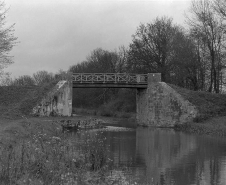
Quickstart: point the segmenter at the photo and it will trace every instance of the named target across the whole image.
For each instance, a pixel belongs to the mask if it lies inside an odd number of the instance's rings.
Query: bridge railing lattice
[[[147,74],[137,74],[119,73],[73,73],[72,78],[73,83],[114,83],[119,84],[123,83],[130,84],[147,84]]]

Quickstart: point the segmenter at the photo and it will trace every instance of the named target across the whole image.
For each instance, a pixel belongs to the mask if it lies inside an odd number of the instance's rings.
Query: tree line
[[[68,78],[68,72],[61,69],[57,73],[53,73],[43,70],[33,73],[33,75],[22,75],[18,77],[13,79],[9,76],[7,76],[1,80],[1,84],[5,86],[39,86],[50,83],[55,82],[57,83],[58,81],[63,80],[67,80]]]
[[[225,67],[225,48],[226,44],[225,40],[226,28],[226,2],[222,0],[217,0],[213,1],[207,0],[195,0],[191,2],[190,10],[186,15],[186,21],[188,29],[174,23],[172,18],[165,17],[159,17],[148,23],[141,23],[138,27],[136,31],[132,36],[132,40],[128,47],[121,47],[116,51],[109,51],[98,48],[94,50],[86,60],[80,63],[70,67],[69,71],[76,72],[107,72],[118,73],[122,72],[133,73],[161,73],[162,77],[162,81],[197,91],[199,90],[217,93],[221,92],[221,85],[223,82],[222,75],[222,71]]]

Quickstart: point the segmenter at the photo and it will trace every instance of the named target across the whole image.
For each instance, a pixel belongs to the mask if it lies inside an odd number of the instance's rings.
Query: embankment
[[[49,83],[51,84],[46,84],[42,86],[1,86],[0,89],[0,118],[15,119],[20,118],[23,116],[29,116],[34,106],[54,87],[55,83]]]
[[[193,91],[178,87],[174,85],[170,84],[167,85],[169,85],[180,94],[183,98],[187,100],[194,105],[195,105],[198,111],[198,115],[194,120],[194,122],[188,123],[181,125],[177,125],[175,129],[178,130],[187,132],[191,133],[204,134],[209,135],[226,136],[226,94],[216,94],[205,92],[197,91]]]
[[[218,116],[226,116],[226,94],[217,94],[200,91],[194,91],[182,88],[179,87],[171,84],[167,84],[169,85],[182,96],[183,96],[183,98],[187,100],[194,105],[195,105],[198,110],[199,113],[197,118],[193,121],[200,122],[201,122],[210,118]]]

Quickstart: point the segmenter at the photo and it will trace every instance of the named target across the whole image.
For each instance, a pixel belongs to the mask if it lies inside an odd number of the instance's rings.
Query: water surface
[[[115,121],[114,119],[114,123],[108,125],[119,126],[131,127],[135,129],[123,130],[112,130],[110,129],[102,131],[102,138],[106,137],[105,142],[106,147],[108,146],[109,151],[108,152],[109,157],[113,160],[113,165],[121,167],[129,167],[129,169],[124,172],[125,176],[132,182],[137,182],[138,184],[171,185],[226,185],[226,138],[216,138],[208,136],[201,136],[179,132],[172,129],[165,129],[134,127],[134,123],[129,123],[125,120]]]

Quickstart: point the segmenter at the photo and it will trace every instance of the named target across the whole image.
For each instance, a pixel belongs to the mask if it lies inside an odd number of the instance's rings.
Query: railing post
[[[130,75],[129,74],[125,75],[127,76],[126,79],[126,83],[129,83],[130,79]]]
[[[148,84],[152,83],[161,82],[161,73],[148,73]]]
[[[139,83],[141,82],[141,76],[140,75],[136,75],[137,81],[136,79],[137,83]]]

